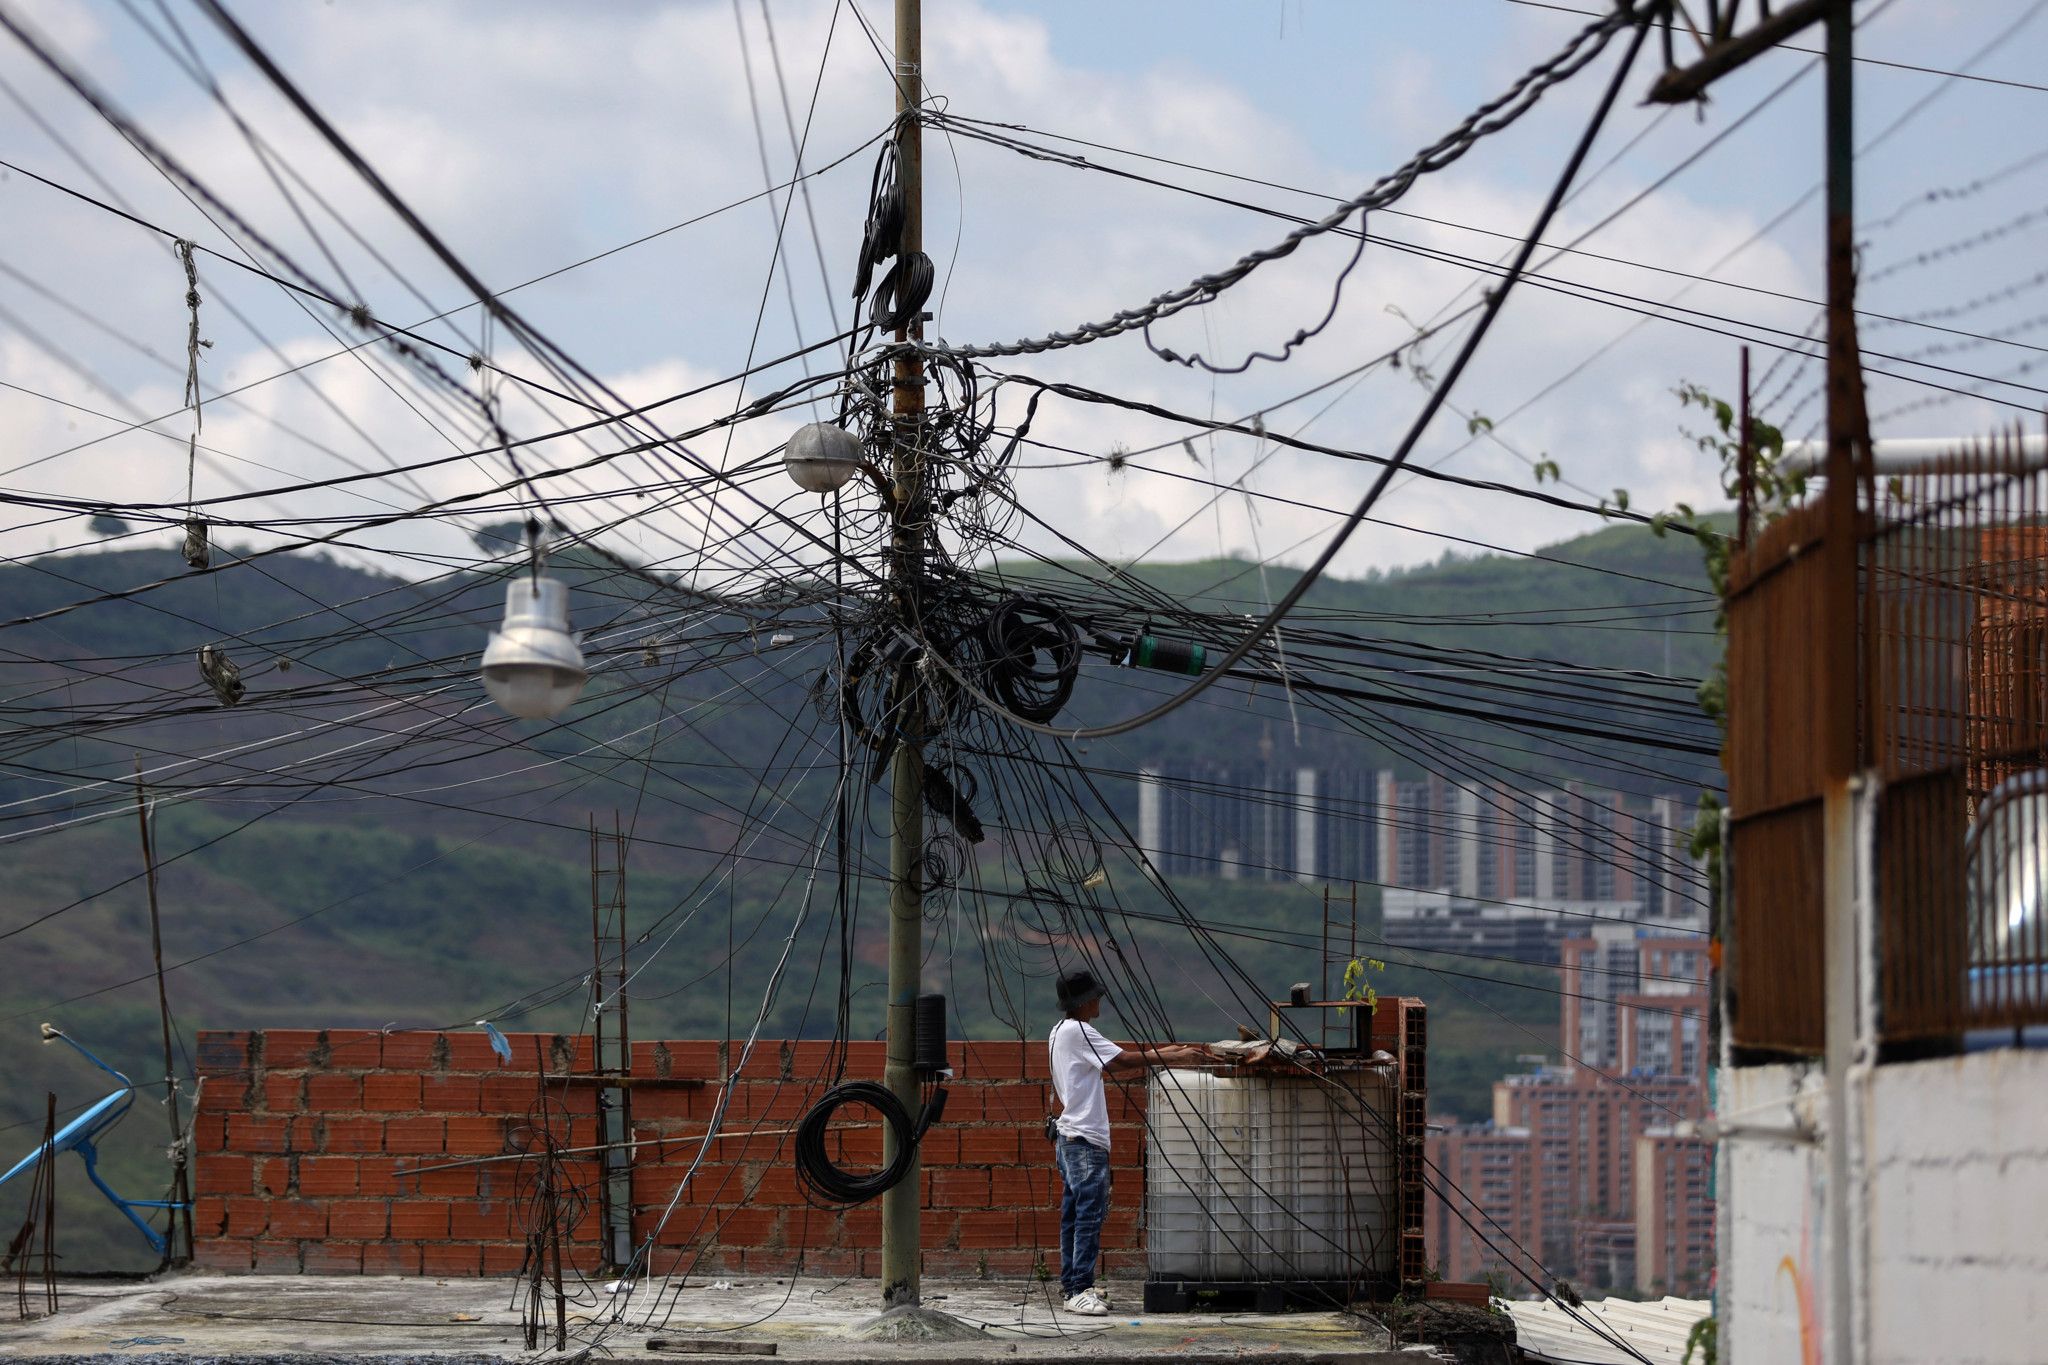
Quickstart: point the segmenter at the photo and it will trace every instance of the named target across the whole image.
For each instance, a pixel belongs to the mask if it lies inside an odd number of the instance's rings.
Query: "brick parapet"
[[[195,1121],[195,1261],[210,1271],[472,1275],[514,1274],[522,1263],[531,1163],[517,1154],[535,1145],[542,1112],[559,1148],[591,1147],[598,1139],[589,1037],[509,1033],[512,1061],[501,1061],[484,1034],[272,1029],[266,1032],[202,1032],[198,1048],[202,1082]],[[805,1203],[791,1162],[791,1129],[838,1077],[879,1078],[883,1059],[879,1042],[760,1041],[732,1086],[720,1131],[689,1180],[719,1098],[726,1052],[715,1039],[635,1043],[633,1106],[635,1243],[652,1238],[652,1270],[759,1274],[878,1274],[879,1212],[873,1205],[829,1211]],[[923,1143],[923,1239],[928,1273],[1023,1278],[1057,1262],[1060,1186],[1041,1127],[1051,1096],[1043,1042],[955,1042],[947,1112]],[[1116,1197],[1103,1240],[1108,1274],[1142,1270],[1143,1089],[1111,1087]],[[579,1270],[597,1270],[599,1240],[594,1196],[565,1245],[565,1258]],[[879,1123],[835,1123],[837,1149],[849,1158],[879,1158]],[[595,1191],[595,1157],[569,1154],[564,1171],[578,1186]]]

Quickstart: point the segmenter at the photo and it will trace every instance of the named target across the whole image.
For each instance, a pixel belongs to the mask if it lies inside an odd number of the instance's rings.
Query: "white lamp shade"
[[[492,634],[482,657],[482,677],[486,692],[502,709],[520,718],[539,719],[557,715],[577,699],[589,678],[577,637],[569,631],[567,587],[556,579],[520,576],[508,581],[505,620],[500,630]]]
[[[863,452],[859,438],[838,425],[820,422],[801,427],[786,444],[784,459],[785,469],[801,489],[816,493],[830,493],[843,487],[859,469]]]

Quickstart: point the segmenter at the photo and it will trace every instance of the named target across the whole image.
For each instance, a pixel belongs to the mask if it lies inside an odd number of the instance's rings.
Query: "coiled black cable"
[[[1010,713],[1039,724],[1049,723],[1070,698],[1081,661],[1081,636],[1074,624],[1057,606],[1022,597],[1008,599],[993,611],[982,628],[985,659],[982,667],[991,693]]]
[[[905,1107],[890,1090],[873,1081],[848,1081],[833,1087],[801,1120],[795,1132],[794,1161],[801,1189],[815,1204],[849,1206],[877,1197],[904,1179],[924,1134],[943,1112],[947,1093],[942,1087],[935,1087],[914,1123]],[[836,1165],[827,1153],[825,1144],[831,1121],[839,1109],[847,1105],[861,1105],[877,1111],[894,1135],[894,1158],[884,1167],[868,1174],[853,1174]]]
[[[868,293],[876,267],[897,254],[900,247],[903,220],[907,210],[907,202],[898,173],[898,153],[894,140],[882,144],[871,179],[870,206],[855,274],[853,296],[857,301]]]
[[[909,325],[923,309],[935,286],[935,268],[929,256],[920,251],[897,259],[876,287],[870,301],[870,321],[876,329],[886,332],[898,331]]]

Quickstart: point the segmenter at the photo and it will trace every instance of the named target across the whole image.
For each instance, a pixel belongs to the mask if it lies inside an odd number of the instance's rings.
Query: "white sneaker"
[[[1109,1309],[1104,1300],[1091,1288],[1084,1290],[1068,1299],[1066,1303],[1066,1310],[1076,1315],[1095,1316],[1108,1316]]]

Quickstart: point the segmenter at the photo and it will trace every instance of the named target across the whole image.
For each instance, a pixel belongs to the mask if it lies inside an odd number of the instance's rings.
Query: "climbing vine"
[[[1364,1004],[1369,1014],[1376,1012],[1377,989],[1367,976],[1367,972],[1384,972],[1387,966],[1382,960],[1366,957],[1352,959],[1345,967],[1343,975],[1343,998],[1347,1001],[1354,1001]],[[1338,1008],[1348,1009],[1349,1005]]]

